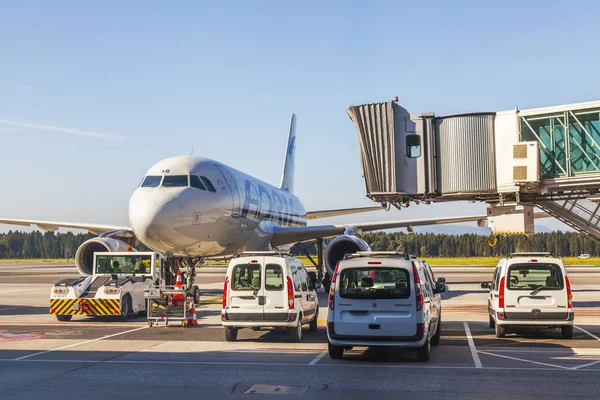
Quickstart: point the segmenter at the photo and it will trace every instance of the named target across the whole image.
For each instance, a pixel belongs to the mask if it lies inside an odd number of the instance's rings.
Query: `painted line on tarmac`
[[[474,363],[476,368],[482,368],[482,364],[481,362],[476,348],[470,331],[469,326],[467,322],[463,322],[465,332],[471,353],[473,360]]]
[[[312,365],[310,366],[317,364],[328,352],[329,351],[325,350],[315,357],[308,365]]]
[[[92,321],[88,322],[67,322],[63,323],[49,322],[36,322],[34,323],[30,321],[0,321],[0,327],[13,326],[32,326],[32,324],[39,326],[66,327],[64,328],[77,327],[123,327],[123,328],[135,326],[146,326],[147,322],[142,322],[114,323],[101,322],[101,321],[96,322]],[[5,317],[7,315],[0,315],[0,316]]]
[[[571,370],[576,370],[590,366],[595,365],[600,363],[600,360],[597,360],[595,361],[581,365],[574,367],[571,368]]]
[[[9,293],[21,292],[26,291],[40,291],[44,289],[42,288],[30,288],[26,289],[16,289],[0,291],[0,294]],[[44,285],[42,286],[46,286],[48,285]]]
[[[535,364],[540,365],[562,369],[568,370],[572,369],[570,367],[566,367],[552,364],[545,363],[529,360],[497,354],[492,353],[483,351],[479,351],[479,353],[491,356],[508,359],[522,362]]]
[[[129,333],[143,329],[148,329],[148,325],[143,327],[134,329],[114,334],[105,336],[98,338],[65,346],[28,355],[14,359],[14,361],[19,361],[23,360],[40,355],[61,350],[78,346],[94,342],[113,337]]]
[[[283,366],[304,367],[310,367],[305,363],[287,363],[265,362],[239,362],[217,361],[162,361],[140,360],[136,361],[132,360],[95,360],[51,359],[26,359],[22,360],[14,359],[0,359],[0,362],[50,363],[73,363],[96,364],[160,365],[213,365],[217,366],[221,365],[238,366],[272,366],[279,367]],[[530,371],[555,371],[555,368],[523,367],[486,367],[480,368],[458,365],[454,366],[448,365],[418,365],[412,364],[408,365],[368,364],[369,368],[398,369],[438,369],[487,370],[507,370]],[[366,365],[362,363],[357,364],[337,363],[333,364],[329,363],[322,363],[311,366],[330,368],[359,368],[364,369]],[[559,367],[571,372],[600,372],[600,369],[573,369],[565,367]]]
[[[600,337],[597,336],[582,328],[578,326],[575,326],[575,328],[585,333],[591,337],[599,341],[600,341]]]

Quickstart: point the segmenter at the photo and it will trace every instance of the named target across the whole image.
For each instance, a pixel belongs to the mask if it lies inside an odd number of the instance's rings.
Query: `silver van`
[[[333,274],[328,303],[329,308],[327,322],[328,346],[329,356],[334,359],[342,358],[344,350],[357,346],[375,347],[380,346],[408,347],[416,349],[418,360],[429,361],[431,344],[435,346],[440,343],[441,327],[441,301],[440,294],[446,290],[445,282],[442,277],[436,283],[428,264],[396,252],[358,252],[339,262]]]

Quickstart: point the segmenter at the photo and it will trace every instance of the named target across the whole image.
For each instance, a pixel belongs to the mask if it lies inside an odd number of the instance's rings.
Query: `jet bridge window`
[[[157,187],[161,184],[162,176],[147,176],[142,183],[141,187]]]
[[[421,149],[420,136],[418,135],[407,135],[406,138],[406,145],[407,157],[412,158],[417,158],[421,156]]]
[[[188,185],[188,176],[186,175],[174,175],[170,176],[165,176],[162,185],[164,187],[187,187]]]
[[[200,176],[200,177],[202,181],[211,193],[212,192],[216,192],[216,190],[215,188],[209,179],[203,176]]]
[[[207,190],[205,186],[200,179],[200,177],[196,175],[190,175],[190,186],[198,189],[206,191]]]

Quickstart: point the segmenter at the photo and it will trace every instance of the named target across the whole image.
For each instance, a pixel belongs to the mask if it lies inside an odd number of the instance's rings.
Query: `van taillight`
[[[424,323],[418,323],[417,326],[417,334],[423,334],[424,332]]]
[[[424,298],[421,286],[420,278],[418,273],[417,266],[415,262],[412,262],[413,276],[415,286],[416,306],[416,310],[419,311],[423,308],[424,304]]]
[[[505,297],[504,299],[505,293],[505,277],[502,277],[501,282],[500,280],[499,297],[499,308],[504,308],[505,306]]]
[[[295,306],[294,301],[294,291],[291,278],[288,275],[287,279],[287,283],[288,303],[288,308],[293,310]]]
[[[227,276],[224,283],[223,293],[222,306],[223,309],[225,309],[227,305],[227,291],[229,280]]]
[[[334,322],[328,322],[327,325],[328,332],[331,334],[335,334],[334,327]]]
[[[332,310],[334,310],[334,301],[335,285],[338,272],[338,269],[339,263],[338,261],[334,270],[333,275],[330,286],[330,289],[328,299],[328,307]]]
[[[570,283],[569,279],[566,275],[565,277],[567,292],[568,308],[571,309],[573,308],[572,299],[573,298]]]

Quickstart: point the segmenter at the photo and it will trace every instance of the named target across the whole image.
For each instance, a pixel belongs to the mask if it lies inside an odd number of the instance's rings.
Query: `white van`
[[[225,330],[226,341],[236,341],[239,328],[286,328],[292,340],[300,342],[302,336],[302,325],[309,324],[311,333],[317,330],[318,312],[318,301],[314,286],[316,278],[314,272],[308,273],[302,263],[295,258],[272,252],[253,252],[252,254],[232,259],[229,264],[224,284],[221,320]]]
[[[441,325],[441,306],[440,293],[446,291],[445,281],[441,277],[437,282],[433,282],[433,275],[426,264],[396,252],[358,252],[339,262],[333,274],[328,303],[329,308],[327,322],[328,346],[329,356],[334,359],[342,359],[344,350],[357,346],[375,347],[380,346],[409,347],[416,349],[418,361],[429,361],[431,345],[438,345],[440,341]]]
[[[493,282],[483,282],[480,287],[490,289],[488,300],[489,320],[489,328],[495,328],[496,337],[504,337],[507,330],[512,327],[534,326],[561,329],[563,338],[570,339],[573,335],[574,316],[570,283],[562,260],[553,257],[546,253],[516,253],[500,260],[494,272]]]

